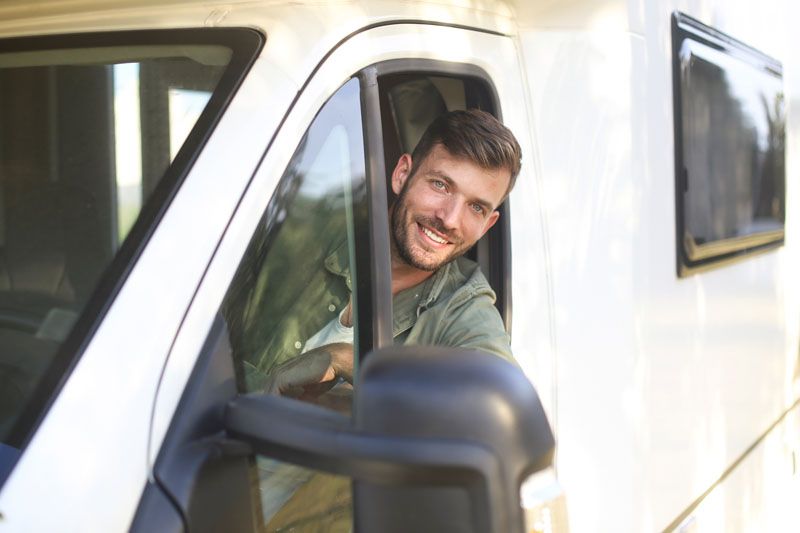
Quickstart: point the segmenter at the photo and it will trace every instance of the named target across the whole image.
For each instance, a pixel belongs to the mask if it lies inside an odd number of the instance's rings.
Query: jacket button
[[[329,304],[328,309],[331,312],[335,312],[336,310],[336,308],[334,304]]]
[[[294,344],[294,347],[299,350],[302,346],[302,343],[300,341],[296,341]]]

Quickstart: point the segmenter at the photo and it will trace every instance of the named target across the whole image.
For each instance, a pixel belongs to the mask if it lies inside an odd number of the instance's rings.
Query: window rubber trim
[[[756,49],[721,32],[679,11],[674,11],[671,18],[674,154],[675,196],[675,228],[676,270],[678,278],[683,278],[702,272],[726,266],[772,250],[785,244],[785,219],[781,229],[768,232],[761,232],[734,239],[717,240],[700,246],[694,244],[693,236],[686,234],[684,196],[688,186],[688,177],[683,155],[683,129],[680,49],[684,39],[689,39],[715,49],[782,77],[782,66],[780,62]],[[784,185],[787,178],[784,172]]]
[[[143,206],[136,221],[109,265],[105,269],[72,330],[53,358],[52,362],[35,387],[29,404],[25,406],[9,434],[8,444],[19,449],[21,454],[41,423],[87,347],[179,189],[264,45],[266,36],[251,28],[226,27],[222,28],[185,28],[121,31],[27,37],[14,37],[0,40],[0,53],[46,50],[124,46],[197,45],[218,45],[230,48],[232,56],[206,106],[179,151]],[[0,487],[6,480],[0,479]]]

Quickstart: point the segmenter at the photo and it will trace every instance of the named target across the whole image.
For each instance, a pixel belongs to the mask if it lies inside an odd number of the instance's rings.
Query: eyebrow
[[[449,186],[457,186],[457,184],[447,175],[437,170],[432,170],[427,173],[427,175],[436,177],[441,180],[446,182]],[[480,205],[485,208],[489,212],[494,211],[496,208],[488,201],[480,198],[476,198],[471,200],[473,202]]]

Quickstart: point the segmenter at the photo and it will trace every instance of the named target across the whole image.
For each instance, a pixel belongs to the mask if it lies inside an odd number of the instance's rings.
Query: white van
[[[797,238],[800,70],[788,2],[739,0],[447,1],[117,0],[17,1],[0,4],[0,531],[529,531],[798,531],[800,494],[800,259]],[[434,116],[448,109],[480,108],[496,115],[516,133],[524,154],[521,174],[497,225],[471,252],[492,284],[522,372],[495,357],[431,347],[392,347],[386,175]],[[291,312],[334,232],[346,240],[356,296],[357,351],[361,365],[351,417],[300,402],[250,392],[243,352],[270,358],[270,331],[297,331],[294,351],[303,347],[302,319]],[[334,314],[346,303],[340,299],[310,299]]]

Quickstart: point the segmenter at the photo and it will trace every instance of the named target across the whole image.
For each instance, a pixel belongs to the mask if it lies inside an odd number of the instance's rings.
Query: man
[[[477,265],[462,256],[499,220],[498,208],[510,192],[520,169],[521,150],[512,133],[487,112],[472,110],[451,112],[438,117],[426,130],[412,154],[402,154],[392,172],[391,185],[397,199],[390,208],[390,224],[394,336],[396,343],[448,345],[482,350],[512,360],[508,338],[500,316],[494,305],[495,295]],[[342,379],[353,383],[352,306],[348,304],[338,316],[306,342],[303,354],[287,361],[273,370],[264,386],[267,392],[310,398],[316,397]],[[327,266],[338,263],[335,253],[325,261]],[[347,271],[334,272],[344,277]]]

